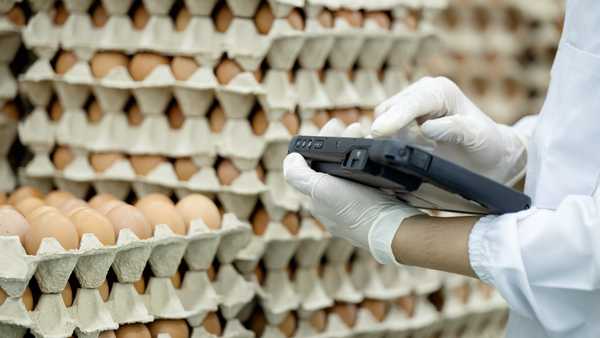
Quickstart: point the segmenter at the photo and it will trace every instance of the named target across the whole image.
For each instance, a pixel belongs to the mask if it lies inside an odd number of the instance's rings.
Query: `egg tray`
[[[372,67],[382,64],[381,60],[388,50],[389,41],[394,34],[378,28],[368,19],[364,28],[351,28],[343,20],[336,20],[333,29],[324,30],[329,34],[319,31],[294,31],[284,18],[275,19],[272,30],[266,36],[258,35],[253,21],[244,11],[252,16],[259,1],[239,1],[227,1],[236,17],[226,33],[215,32],[211,17],[194,15],[185,31],[175,32],[171,19],[163,10],[157,11],[147,6],[152,16],[142,31],[133,30],[130,18],[120,13],[113,13],[103,28],[93,28],[89,16],[85,13],[72,13],[62,27],[54,26],[48,12],[38,12],[29,21],[24,37],[26,45],[43,57],[51,58],[59,46],[74,50],[81,56],[89,55],[92,50],[100,49],[134,51],[132,50],[150,50],[162,53],[189,55],[194,56],[204,64],[214,64],[224,52],[232,57],[248,70],[255,70],[265,57],[273,68],[291,69],[303,46],[305,37],[315,39],[323,37],[327,41],[332,40],[328,37],[333,35],[336,41],[331,49],[330,62],[336,68],[347,68],[351,67],[361,51],[361,46],[368,35],[372,47],[375,40],[378,48],[363,49],[365,65]],[[368,1],[352,2],[347,1],[336,4],[329,2],[332,7],[368,8],[375,7],[387,9],[403,5],[391,2],[386,6]],[[311,58],[310,53],[304,53],[303,62],[312,69],[322,63],[322,57]],[[277,5],[274,12],[279,15],[287,15],[291,6],[282,11]],[[207,44],[197,45],[198,36]],[[282,1],[271,0],[272,4],[286,4]],[[312,56],[323,55],[317,52]],[[239,10],[244,6],[247,10]],[[312,42],[308,47],[315,46]],[[172,0],[166,9],[170,8]]]
[[[119,234],[116,246],[103,246],[93,234],[83,234],[79,250],[65,251],[55,238],[46,238],[42,240],[38,253],[34,256],[27,255],[17,236],[0,237],[0,245],[6,254],[0,264],[0,286],[10,296],[20,296],[34,274],[43,293],[53,293],[62,291],[73,270],[82,286],[86,288],[97,288],[105,279],[110,267],[114,271],[119,281],[124,283],[138,281],[148,262],[155,276],[165,277],[173,275],[183,258],[192,269],[204,270],[208,268],[215,255],[221,262],[226,263],[234,258],[237,252],[245,246],[249,238],[250,228],[231,214],[226,214],[223,219],[223,224],[220,230],[212,231],[200,220],[193,221],[186,236],[175,235],[167,225],[157,225],[153,238],[140,241],[130,229],[123,229]]]
[[[132,283],[114,283],[108,300],[104,302],[96,289],[78,289],[72,306],[66,307],[60,294],[43,294],[33,312],[27,312],[19,298],[8,298],[0,307],[0,331],[3,337],[23,337],[26,331],[30,330],[36,337],[67,337],[74,333],[79,337],[96,337],[103,331],[116,329],[121,325],[133,323],[147,323],[159,319],[186,319],[192,327],[200,326],[206,314],[211,311],[216,311],[221,298],[216,292],[204,271],[190,271],[184,275],[183,283],[180,289],[175,289],[169,277],[151,277],[145,294],[139,295]],[[228,330],[240,333],[240,329],[234,326]]]

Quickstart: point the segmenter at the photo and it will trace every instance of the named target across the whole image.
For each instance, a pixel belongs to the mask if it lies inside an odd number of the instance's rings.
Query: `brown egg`
[[[258,9],[255,15],[254,19],[257,30],[259,33],[264,35],[267,34],[270,30],[274,21],[275,21],[275,16],[272,11],[271,8],[267,2],[263,2],[261,6]]]
[[[172,320],[174,319],[161,319],[153,322],[148,325],[150,331],[153,338],[158,336],[160,334],[169,334],[171,338],[189,338],[190,334],[189,329],[187,323],[184,319]]]
[[[264,169],[260,163],[259,163],[256,168],[256,174],[258,178],[261,182],[266,183],[266,174]]]
[[[29,224],[23,215],[11,206],[2,206],[0,209],[0,236],[18,236],[21,242],[24,243],[25,239],[25,236],[29,229]]]
[[[227,119],[225,115],[224,111],[221,106],[218,105],[213,108],[211,112],[210,111],[209,120],[210,128],[213,133],[217,133],[221,132],[224,127],[225,124]]]
[[[174,288],[178,289],[181,288],[182,282],[181,274],[178,270],[174,275],[171,276],[171,281],[174,287]]]
[[[62,295],[63,301],[65,305],[65,306],[70,307],[73,303],[73,292],[71,287],[69,283],[67,282],[64,289],[63,288]]]
[[[355,304],[337,302],[331,309],[331,311],[337,314],[340,318],[348,327],[352,327],[355,325],[357,317],[357,308]]]
[[[70,147],[66,146],[59,146],[55,151],[53,155],[53,163],[56,169],[61,170],[62,170],[66,167],[73,161],[74,157],[74,155],[71,150]]]
[[[355,27],[358,28],[362,27],[363,23],[363,16],[361,12],[356,10],[343,9],[339,9],[334,12],[334,14],[335,18],[339,18],[346,21],[351,27]]]
[[[257,281],[259,285],[263,285],[265,280],[265,273],[263,269],[262,269],[260,265],[258,265],[255,270],[255,274]]]
[[[151,333],[145,325],[141,324],[127,324],[129,325],[120,326],[116,333],[116,338],[152,338]]]
[[[243,72],[243,70],[238,64],[238,63],[231,59],[224,59],[219,64],[216,69],[216,74],[218,82],[223,85],[227,84],[234,78],[239,74]]]
[[[413,317],[415,313],[416,303],[416,296],[414,295],[409,295],[407,296],[401,297],[397,299],[395,303],[400,307],[409,318]]]
[[[75,198],[68,200],[65,202],[59,207],[57,207],[63,214],[67,215],[73,211],[77,209],[84,208],[89,208],[89,206],[85,201]]]
[[[129,63],[129,71],[134,81],[141,81],[145,79],[157,66],[162,65],[169,65],[170,63],[169,58],[165,56],[159,54],[151,53],[144,52],[135,54]]]
[[[258,309],[256,310],[255,310],[251,318],[250,319],[250,329],[255,333],[255,337],[261,337],[265,328],[267,324],[265,316],[262,310]]]
[[[370,299],[366,299],[361,303],[361,307],[366,308],[372,314],[376,321],[381,322],[386,318],[388,311],[388,305],[385,301]]]
[[[15,121],[19,119],[20,113],[18,108],[14,102],[12,101],[7,101],[4,105],[0,111],[0,113],[4,114],[7,117]]]
[[[172,129],[180,129],[184,123],[185,121],[185,117],[181,109],[178,104],[174,104],[176,105],[171,106],[167,113],[168,117],[169,124]]]
[[[267,212],[264,208],[260,208],[255,211],[255,212],[252,216],[252,217],[251,221],[253,230],[256,235],[261,236],[266,232],[268,225],[270,221],[270,217]]]
[[[111,194],[109,193],[100,193],[102,194],[98,194],[92,198],[88,201],[89,206],[95,209],[98,209],[108,202],[111,201],[117,200],[118,199]]]
[[[121,230],[127,228],[134,232],[139,239],[146,239],[152,237],[152,227],[141,211],[133,206],[121,201],[113,200],[115,201],[108,201],[97,210],[103,213],[113,225],[114,232],[118,238],[119,234]]]
[[[208,267],[207,274],[208,278],[210,281],[214,281],[216,277],[216,273],[215,269],[213,265],[212,265]]]
[[[334,25],[334,20],[333,13],[329,10],[325,8],[318,14],[317,19],[318,21],[323,27],[328,28],[332,28]]]
[[[143,30],[150,18],[150,15],[143,4],[141,2],[140,5],[134,10],[132,19],[133,27],[138,30]]]
[[[122,153],[114,152],[109,152],[105,153],[95,153],[90,155],[90,163],[96,173],[101,173],[108,169],[112,166],[117,162],[125,159]]]
[[[296,30],[304,30],[305,26],[304,18],[301,12],[298,8],[295,8],[288,14],[287,19],[291,27]]]
[[[43,194],[37,189],[33,187],[29,186],[23,186],[14,191],[9,197],[8,202],[10,205],[15,206],[21,201],[29,197],[36,197],[40,199],[44,198]]]
[[[85,234],[88,233],[94,234],[99,241],[104,245],[114,245],[116,241],[115,232],[113,226],[106,216],[102,215],[99,211],[86,206],[85,207],[81,207],[71,210],[67,215],[76,227],[80,238]]]
[[[58,100],[54,100],[51,104],[49,110],[50,119],[53,121],[58,121],[62,118],[63,110],[62,106]]]
[[[191,18],[191,14],[188,9],[184,5],[178,13],[175,20],[175,27],[176,31],[180,32],[185,30],[187,27]]]
[[[375,113],[374,112],[372,109],[366,110],[368,109],[364,109],[360,111],[360,115],[369,118],[371,121],[374,120]]]
[[[128,124],[132,126],[137,126],[141,125],[144,119],[144,116],[141,111],[138,105],[134,104],[129,108],[128,113]]]
[[[282,223],[286,228],[292,235],[297,235],[299,231],[300,227],[300,219],[297,213],[292,212],[288,212],[284,217],[282,221]]]
[[[253,72],[253,74],[255,78],[258,83],[261,83],[263,78],[263,73],[262,69],[258,68]]]
[[[32,292],[30,288],[28,287],[26,287],[22,296],[22,300],[25,306],[25,307],[28,311],[32,311],[34,307],[34,304]]]
[[[129,63],[129,58],[125,54],[118,52],[106,51],[98,52],[91,58],[90,62],[91,66],[91,70],[94,77],[98,78],[102,78],[109,74],[112,70],[118,67],[127,67]]]
[[[251,119],[251,123],[252,129],[255,135],[263,135],[266,131],[267,130],[269,125],[269,121],[266,114],[262,108],[258,108],[252,115]]]
[[[180,235],[184,235],[187,233],[186,228],[186,223],[175,207],[172,201],[165,196],[160,194],[150,194],[137,201],[135,207],[142,212],[150,224],[153,233],[155,228],[159,224],[165,224],[169,226],[173,232]]]
[[[328,122],[330,118],[328,113],[324,111],[320,111],[322,112],[318,112],[312,117],[312,121],[319,129],[321,128]]]
[[[175,206],[188,226],[192,220],[198,219],[202,219],[205,224],[211,229],[219,229],[221,226],[221,215],[214,202],[204,195],[198,194],[190,194],[179,201]]]
[[[199,66],[195,59],[191,57],[181,56],[175,56],[171,62],[171,69],[174,76],[176,80],[183,81],[189,79],[192,74],[197,70]]]
[[[108,301],[110,293],[109,285],[108,284],[107,280],[104,280],[104,281],[100,286],[98,289],[99,293],[104,302]]]
[[[69,16],[69,12],[68,11],[62,2],[56,2],[55,5],[55,10],[53,20],[54,24],[57,25],[62,26],[67,20]]]
[[[40,207],[45,205],[44,201],[36,197],[28,197],[18,202],[15,207],[20,213],[26,217],[32,212],[36,209]]]
[[[90,103],[87,113],[88,120],[89,122],[94,124],[102,120],[102,118],[104,114],[98,102],[98,101],[95,100]]]
[[[4,290],[0,288],[0,305],[4,303],[7,297],[7,295],[4,291]]]
[[[7,197],[5,193],[4,192],[0,192],[0,205],[4,205],[8,203],[7,201]]]
[[[187,157],[183,158],[178,158],[174,164],[175,172],[177,176],[180,181],[187,181],[194,175],[198,172],[200,168],[195,164],[191,158]]]
[[[374,20],[377,24],[379,26],[384,29],[389,30],[391,27],[391,21],[390,17],[386,12],[382,11],[371,11],[365,13],[365,19],[367,19]]]
[[[230,185],[240,176],[240,172],[230,159],[223,159],[219,164],[217,168],[217,175],[219,180],[222,185]]]
[[[104,6],[100,3],[94,10],[92,14],[92,22],[95,27],[103,27],[106,23],[108,21],[109,15]]]
[[[318,332],[320,333],[325,331],[327,324],[327,314],[324,310],[320,310],[315,312],[314,312],[310,318],[310,323],[313,328]]]
[[[222,5],[216,10],[215,15],[214,21],[215,27],[217,31],[223,33],[227,31],[230,25],[234,18],[233,14],[226,2],[221,2]]]
[[[202,324],[205,330],[209,333],[215,336],[220,337],[222,334],[222,327],[219,319],[216,313],[212,312],[209,312],[205,317]]]
[[[359,109],[352,108],[349,108],[345,109],[336,109],[331,111],[330,113],[332,118],[336,118],[342,121],[344,124],[349,125],[353,123],[358,122],[360,118],[360,114],[358,110]]]
[[[99,338],[117,338],[115,331],[105,331],[99,334]]]
[[[65,74],[71,67],[77,63],[77,57],[74,52],[68,51],[61,51],[56,61],[55,68],[55,72],[60,75]]]
[[[283,124],[288,130],[291,135],[295,135],[299,132],[300,122],[298,117],[295,113],[291,112],[287,112],[289,113],[284,114],[281,120]]]
[[[29,231],[26,234],[24,242],[27,253],[31,255],[36,254],[43,239],[51,237],[55,238],[65,250],[74,250],[78,248],[79,244],[79,237],[75,226],[67,217],[63,215],[55,208],[47,206],[43,206],[38,208],[28,215],[27,219],[30,225]]]
[[[278,326],[279,330],[288,338],[293,336],[296,330],[297,321],[295,315],[291,313],[287,315],[287,316]]]
[[[26,18],[24,13],[22,9],[19,4],[14,4],[12,8],[7,12],[5,14],[6,18],[10,21],[15,25],[20,27],[25,26],[26,22]]]
[[[158,166],[166,161],[165,156],[155,155],[131,155],[130,162],[136,174],[141,176],[145,176]]]
[[[146,286],[145,284],[145,280],[142,278],[137,281],[133,283],[134,287],[138,293],[139,294],[141,295],[144,294]]]
[[[47,194],[44,201],[47,205],[57,208],[61,208],[59,207],[68,200],[75,198],[75,196],[71,193],[67,191],[60,190],[56,190]]]

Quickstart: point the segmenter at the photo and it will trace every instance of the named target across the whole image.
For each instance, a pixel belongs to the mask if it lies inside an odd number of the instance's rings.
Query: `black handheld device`
[[[500,214],[520,211],[529,208],[531,202],[528,196],[458,165],[418,148],[393,139],[377,139],[307,136],[296,136],[290,142],[288,152],[298,152],[305,158],[314,170],[374,187],[393,195],[412,206],[424,209],[440,210],[474,214]]]

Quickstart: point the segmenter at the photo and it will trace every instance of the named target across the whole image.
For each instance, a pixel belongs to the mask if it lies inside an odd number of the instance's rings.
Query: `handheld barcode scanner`
[[[413,146],[405,144],[397,140],[308,136],[295,136],[290,143],[288,152],[299,152],[314,170],[380,189],[417,208],[475,214],[500,214],[514,212],[529,208],[531,202],[529,197],[515,190]]]

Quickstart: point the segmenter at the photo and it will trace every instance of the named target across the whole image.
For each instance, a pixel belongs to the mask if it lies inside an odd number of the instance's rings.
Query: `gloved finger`
[[[292,186],[302,193],[310,196],[312,192],[314,181],[313,176],[318,175],[313,169],[309,167],[305,159],[298,153],[292,153],[287,155],[283,163],[283,171],[286,181]]]
[[[354,123],[353,123],[344,130],[341,135],[343,137],[348,137],[359,138],[364,136],[362,131],[362,127],[360,123],[356,122]]]
[[[475,129],[478,127],[469,122],[470,118],[467,116],[453,115],[427,121],[421,127],[422,132],[425,136],[434,140],[458,145],[462,145],[468,148],[476,146],[477,143]]]
[[[406,126],[413,121],[420,117],[426,117],[435,118],[453,112],[457,95],[461,95],[460,91],[456,89],[456,85],[449,80],[441,77],[436,78],[426,77],[416,82],[404,91],[377,107],[375,113],[379,115],[374,122],[371,129],[371,134],[376,137],[388,136],[395,133]]]
[[[320,131],[318,136],[331,137],[339,137],[343,132],[345,128],[345,126],[339,119],[335,118],[332,119],[326,123]]]

